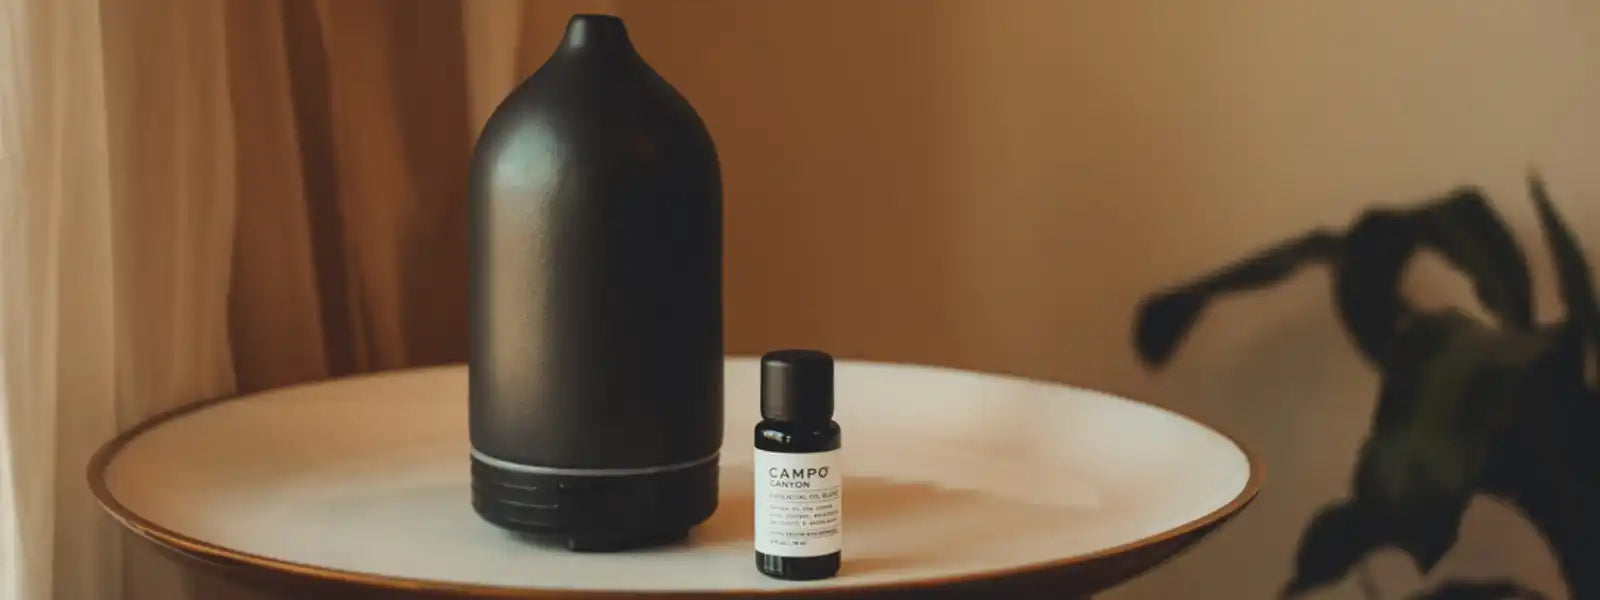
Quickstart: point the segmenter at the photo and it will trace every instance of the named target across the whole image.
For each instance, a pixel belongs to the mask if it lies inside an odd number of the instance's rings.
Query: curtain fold
[[[338,194],[306,198],[312,206],[336,207],[344,258],[349,325],[343,333],[353,341],[355,372],[464,359],[466,350],[465,177],[472,133],[468,127],[465,51],[460,3],[417,1],[355,0],[316,3],[329,83],[326,97],[306,101],[327,103],[330,122],[328,139]]]
[[[126,428],[154,414],[194,400],[231,393],[235,385],[227,326],[227,298],[235,217],[234,116],[229,106],[223,4],[204,0],[135,3],[106,0],[99,3],[103,48],[111,253],[113,353],[113,403],[118,429]],[[181,597],[191,586],[184,572],[140,540],[123,539],[122,580],[125,598],[156,599]],[[81,486],[81,474],[62,468],[61,477]],[[68,397],[57,399],[64,411],[74,406]],[[76,459],[64,466],[81,470],[83,462]],[[93,343],[91,331],[81,337]]]
[[[350,369],[353,355],[345,338],[328,334],[346,322],[349,308],[344,304],[342,260],[337,237],[330,237],[330,208],[305,202],[306,197],[336,197],[327,144],[328,115],[324,104],[297,100],[296,92],[309,99],[326,97],[327,75],[322,59],[321,34],[312,18],[293,28],[288,15],[315,16],[304,2],[229,2],[225,4],[229,100],[233,111],[236,151],[234,155],[236,214],[228,304],[228,328],[239,388],[260,389],[282,382],[311,380]]]
[[[116,432],[113,249],[101,32],[97,5],[84,1],[9,0],[5,10],[7,66],[4,105],[6,188],[0,190],[0,277],[5,326],[0,354],[5,426],[0,454],[5,480],[0,482],[0,531],[7,532],[3,571],[9,576],[0,596],[11,598],[116,598],[121,560],[116,528],[98,512],[83,483],[82,466],[97,443]]]
[[[234,82],[231,92],[240,139],[238,197],[240,208],[229,314],[239,382],[243,389],[259,389],[317,377],[464,360],[466,348],[465,176],[474,130],[469,123],[466,47],[461,4],[448,2],[293,1],[229,4],[229,59]]]

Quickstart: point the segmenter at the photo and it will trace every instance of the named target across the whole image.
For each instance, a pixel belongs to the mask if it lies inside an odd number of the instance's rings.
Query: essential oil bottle
[[[832,356],[816,350],[780,350],[765,354],[761,361],[761,421],[755,428],[754,548],[757,568],[764,574],[781,579],[796,580],[822,579],[834,576],[840,568],[842,552],[842,512],[841,429],[833,420],[834,396]]]

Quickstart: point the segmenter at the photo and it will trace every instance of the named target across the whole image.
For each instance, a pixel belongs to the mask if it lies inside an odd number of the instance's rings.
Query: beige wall
[[[1309,226],[1344,224],[1365,203],[1416,200],[1464,183],[1484,184],[1534,255],[1543,315],[1555,315],[1548,265],[1520,181],[1530,165],[1544,172],[1566,215],[1594,249],[1600,244],[1600,4],[1577,1],[1278,2],[1272,1],[1069,2],[1064,0],[619,2],[538,2],[532,24],[493,18],[502,8],[469,3],[478,51],[515,40],[517,27],[534,27],[527,61],[537,65],[572,8],[613,8],[626,18],[643,54],[699,108],[720,146],[726,183],[728,339],[732,351],[756,352],[776,346],[818,346],[842,355],[1006,371],[1106,388],[1186,411],[1242,437],[1271,462],[1268,489],[1246,515],[1195,551],[1110,597],[1270,597],[1286,581],[1298,532],[1318,505],[1342,494],[1373,403],[1375,380],[1356,359],[1328,309],[1326,276],[1311,272],[1272,292],[1219,306],[1168,371],[1154,376],[1137,365],[1127,339],[1133,307],[1143,294]],[[1509,573],[1559,595],[1562,590],[1538,538],[1505,509],[1475,506],[1462,542],[1441,567],[1444,572]],[[1384,555],[1370,567],[1386,599],[1415,588],[1420,581],[1397,555]],[[474,74],[480,116],[512,82],[495,71]],[[1419,287],[1436,295],[1455,296],[1465,288],[1437,272],[1425,272]],[[1349,581],[1327,597],[1361,597]]]

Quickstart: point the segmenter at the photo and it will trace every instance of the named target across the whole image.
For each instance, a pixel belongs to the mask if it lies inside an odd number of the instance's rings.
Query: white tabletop
[[[470,508],[465,366],[402,371],[292,387],[217,402],[156,421],[107,445],[90,471],[103,504],[142,535],[187,554],[372,586],[429,587],[472,593],[561,591],[758,593],[846,588],[865,590],[996,579],[1068,567],[1194,534],[1244,506],[1260,484],[1259,467],[1229,438],[1186,417],[1131,400],[1057,384],[938,368],[843,361],[836,368],[837,419],[844,430],[844,564],[838,578],[812,582],[779,581],[757,573],[752,552],[752,429],[757,420],[757,362],[737,357],[726,362],[727,405],[720,508],[683,543],[649,550],[611,554],[578,554],[511,535],[479,519]]]

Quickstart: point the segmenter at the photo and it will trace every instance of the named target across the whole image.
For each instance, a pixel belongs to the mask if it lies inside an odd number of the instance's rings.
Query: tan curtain
[[[552,45],[567,14],[611,8],[607,2],[471,3],[407,0],[158,1],[4,0],[0,4],[0,232],[0,305],[5,325],[0,360],[4,406],[0,453],[0,600],[252,597],[242,589],[156,555],[101,514],[84,488],[83,467],[97,444],[155,412],[207,397],[367,371],[466,359],[465,172],[476,127],[515,81]],[[546,24],[531,40],[520,23]]]
[[[96,510],[82,482],[82,467],[95,444],[116,432],[118,415],[115,360],[117,341],[112,210],[101,40],[97,7],[85,2],[9,2],[2,4],[5,63],[0,66],[3,143],[0,208],[0,310],[4,310],[3,344],[0,348],[4,429],[0,433],[0,570],[0,598],[117,598],[120,556],[118,531]]]
[[[363,1],[226,3],[227,56],[233,67],[230,87],[238,147],[236,194],[241,213],[236,232],[229,318],[240,386],[250,389],[317,377],[465,359],[465,175],[474,128],[469,122],[462,9],[456,3]]]

